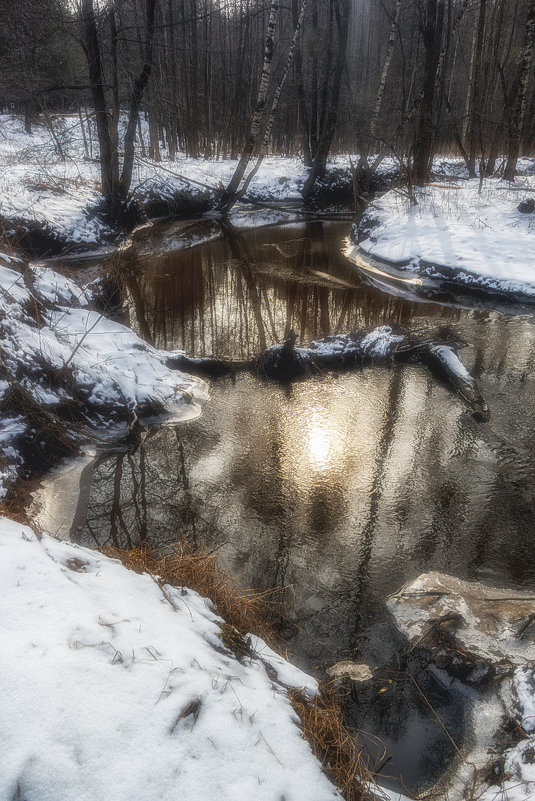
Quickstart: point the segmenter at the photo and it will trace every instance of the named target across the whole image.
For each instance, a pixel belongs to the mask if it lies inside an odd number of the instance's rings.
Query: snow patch
[[[388,192],[369,207],[367,217],[371,229],[369,237],[360,242],[360,248],[371,256],[391,262],[398,268],[424,275],[455,280],[466,285],[478,286],[505,293],[520,293],[535,297],[535,215],[517,211],[518,202],[524,195],[511,189],[508,183],[495,179],[485,179],[481,193],[478,179],[459,182],[457,186],[415,188],[417,205],[412,205],[408,197],[396,190]],[[535,175],[523,176],[526,195],[535,195]]]
[[[44,534],[39,540],[29,528],[4,518],[0,519],[0,607],[4,628],[3,653],[0,665],[0,716],[3,748],[0,799],[24,798],[28,801],[111,798],[115,801],[177,801],[254,799],[258,801],[323,801],[341,798],[303,738],[284,688],[270,679],[261,661],[253,659],[243,663],[223,647],[220,636],[221,619],[212,611],[211,604],[192,590],[160,586],[148,575],[138,575],[99,553],[60,542]],[[287,672],[302,686],[311,681],[290,665]]]

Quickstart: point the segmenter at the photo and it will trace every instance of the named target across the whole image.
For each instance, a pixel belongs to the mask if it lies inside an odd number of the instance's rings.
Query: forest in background
[[[206,158],[273,153],[302,156],[318,178],[323,173],[329,152],[360,154],[359,171],[371,172],[383,155],[397,156],[416,184],[425,182],[434,153],[460,153],[472,176],[503,171],[507,179],[514,179],[517,156],[535,151],[535,90],[533,55],[535,40],[535,0],[285,0],[122,0],[0,0],[0,108],[25,115],[28,128],[37,115],[64,112],[82,113],[97,130],[101,154],[116,176],[108,175],[111,188],[122,185],[123,200],[129,187],[128,148],[136,147],[153,159],[174,158],[178,151]],[[124,143],[117,140],[119,110],[129,111],[130,121]],[[148,120],[149,136],[141,136],[140,115]],[[125,162],[120,176],[112,160]]]

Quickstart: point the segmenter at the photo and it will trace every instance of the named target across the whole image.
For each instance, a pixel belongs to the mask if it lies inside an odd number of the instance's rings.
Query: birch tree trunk
[[[357,170],[362,169],[368,172],[368,156],[373,143],[375,139],[377,124],[381,108],[390,67],[393,55],[395,42],[395,38],[400,12],[402,0],[396,0],[394,8],[394,12],[390,28],[386,55],[382,71],[375,104],[368,131],[368,135],[365,147],[365,151],[360,160]]]
[[[278,0],[272,0],[265,42],[262,73],[256,102],[248,138],[235,171],[220,200],[219,207],[221,211],[227,212],[232,205],[254,150],[259,134],[264,113],[271,75],[271,71],[274,49],[274,36],[277,24],[280,6]]]
[[[299,16],[295,28],[285,67],[283,73],[275,91],[270,114],[265,130],[261,149],[256,164],[247,177],[240,191],[236,194],[235,199],[237,199],[245,194],[252,180],[257,173],[260,167],[267,149],[282,90],[293,61],[295,52],[307,5],[309,0],[303,0]]]

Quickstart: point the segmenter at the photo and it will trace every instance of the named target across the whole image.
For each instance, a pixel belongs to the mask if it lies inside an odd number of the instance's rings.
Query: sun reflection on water
[[[307,461],[314,470],[321,471],[328,469],[336,459],[337,453],[340,450],[341,442],[340,432],[335,429],[324,417],[314,413],[309,421],[305,436]]]

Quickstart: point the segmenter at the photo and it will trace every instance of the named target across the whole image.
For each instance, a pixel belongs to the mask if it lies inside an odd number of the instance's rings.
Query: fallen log
[[[490,419],[490,411],[474,379],[466,369],[459,358],[453,347],[440,344],[429,344],[426,348],[422,349],[421,354],[422,361],[426,364],[433,373],[448,381],[471,408],[475,416],[484,421]]]
[[[214,377],[246,370],[258,373],[272,379],[286,381],[299,377],[317,374],[320,370],[356,368],[365,364],[390,364],[396,362],[416,361],[425,364],[433,374],[447,381],[470,407],[477,418],[486,422],[490,416],[489,409],[474,380],[457,355],[455,343],[448,338],[443,341],[436,341],[399,330],[395,331],[389,326],[380,326],[370,331],[358,330],[345,334],[327,336],[314,342],[307,348],[296,347],[297,336],[292,332],[284,343],[271,346],[254,359],[237,361],[232,359],[195,357],[189,356],[182,351],[168,353],[167,367]]]

